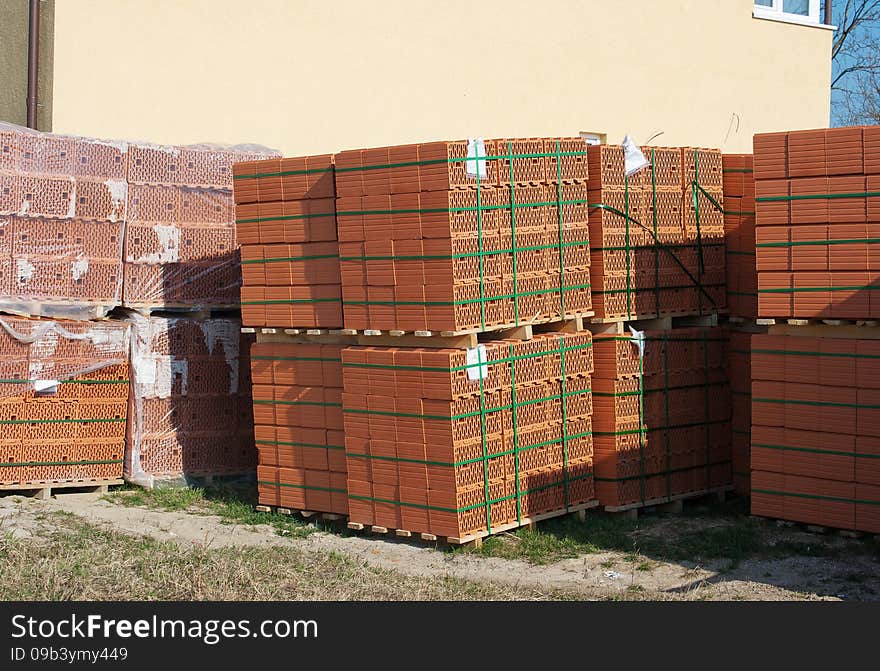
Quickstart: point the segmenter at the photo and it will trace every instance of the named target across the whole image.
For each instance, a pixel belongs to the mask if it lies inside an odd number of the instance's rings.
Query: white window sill
[[[791,14],[784,14],[777,12],[765,12],[755,9],[753,12],[753,18],[805,26],[829,30],[836,30],[837,26],[814,22],[809,18]]]

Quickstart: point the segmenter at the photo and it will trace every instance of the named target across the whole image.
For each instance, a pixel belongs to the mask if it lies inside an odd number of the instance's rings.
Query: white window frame
[[[791,23],[815,26],[824,26],[821,20],[820,13],[820,0],[809,0],[809,14],[805,16],[799,14],[787,13],[783,11],[783,0],[772,0],[772,6],[767,6],[754,4],[753,17],[757,18],[774,20]]]

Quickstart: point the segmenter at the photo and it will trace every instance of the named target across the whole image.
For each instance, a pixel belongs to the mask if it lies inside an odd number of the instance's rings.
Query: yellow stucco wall
[[[663,130],[654,144],[716,146],[728,151],[750,151],[753,132],[826,126],[829,120],[830,30],[752,19],[753,0],[480,0],[158,0],[61,0],[56,9],[54,124],[56,131],[177,143],[204,141],[264,143],[292,155],[445,138],[574,134],[581,130],[605,132],[614,143],[629,131],[640,142]]]
[[[28,0],[1,0],[0,5],[0,120],[22,125],[27,123],[27,85],[29,5]],[[52,126],[52,100],[54,0],[41,0],[39,73],[38,78],[38,104],[37,125],[40,130],[50,130]]]

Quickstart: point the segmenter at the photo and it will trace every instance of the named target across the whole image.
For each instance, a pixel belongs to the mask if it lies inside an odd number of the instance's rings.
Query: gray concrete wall
[[[3,0],[0,4],[0,86],[0,120],[22,125],[26,124],[28,30],[28,0]],[[38,124],[39,130],[52,130],[52,112],[54,60],[54,28],[55,0],[41,0],[41,21]]]

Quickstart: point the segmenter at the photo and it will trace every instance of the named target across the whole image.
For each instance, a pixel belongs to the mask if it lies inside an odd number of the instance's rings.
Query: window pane
[[[809,16],[809,10],[810,0],[783,0],[783,12],[805,16]]]
[[[772,7],[773,3],[773,0],[755,0],[755,5],[768,7]]]

